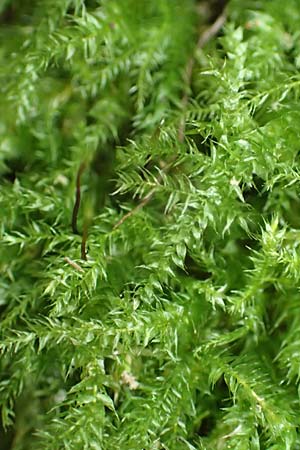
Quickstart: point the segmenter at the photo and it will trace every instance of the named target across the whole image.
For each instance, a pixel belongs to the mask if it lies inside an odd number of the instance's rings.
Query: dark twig
[[[170,169],[172,165],[176,158],[174,157],[162,170],[161,174],[158,176],[156,180],[157,186],[153,187],[146,196],[142,199],[138,205],[127,213],[114,225],[113,230],[117,228],[121,225],[122,225],[125,220],[137,212],[150,202],[156,191],[157,187],[161,182],[163,177],[163,174],[166,174]]]
[[[86,164],[85,162],[82,162],[79,167],[77,174],[76,183],[76,187],[75,202],[72,215],[72,229],[74,234],[79,234],[77,224],[78,214],[80,206],[81,198],[81,177],[84,170],[85,170]],[[81,260],[87,260],[86,246],[88,234],[88,223],[89,222],[85,221],[83,227],[81,246]]]
[[[138,205],[127,213],[114,225],[113,229],[115,229],[122,225],[125,220],[137,212],[141,209],[150,201],[154,194],[156,190],[156,187],[155,187],[144,197]]]
[[[77,226],[77,221],[80,204],[81,198],[81,176],[86,166],[84,162],[82,163],[81,163],[77,173],[76,183],[76,187],[75,202],[72,215],[72,230],[74,234],[79,234]]]
[[[168,173],[174,162],[177,158],[175,155],[165,166],[157,179],[157,186],[151,189],[149,193],[142,199],[138,205],[123,216],[113,227],[114,230],[123,224],[126,220],[137,212],[150,202],[156,191],[157,187],[162,180],[164,174]],[[196,47],[196,49],[203,48],[207,43],[210,40],[218,33],[224,24],[226,19],[226,14],[224,10],[217,18],[214,23],[203,32],[199,37]],[[181,101],[181,106],[184,111],[187,107],[189,95],[189,90],[191,83],[193,70],[195,62],[195,56],[192,56],[188,61],[185,72],[185,79],[186,89]],[[186,123],[184,114],[178,126],[178,141],[182,144],[184,141]]]
[[[84,223],[82,236],[81,247],[81,259],[83,260],[87,260],[86,244],[88,235],[88,225],[86,220]]]

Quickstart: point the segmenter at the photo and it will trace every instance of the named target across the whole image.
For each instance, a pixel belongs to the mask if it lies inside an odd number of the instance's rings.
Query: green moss
[[[146,0],[93,1],[71,0],[28,2],[6,0],[0,8],[1,35],[0,64],[1,89],[0,140],[1,204],[0,301],[1,324],[0,399],[2,422],[0,437],[6,449],[18,450],[39,449],[51,450],[232,449],[300,449],[299,426],[300,329],[299,290],[300,269],[299,134],[299,3],[291,0],[283,7],[281,1],[229,1],[225,25],[202,49],[196,43],[210,21],[209,2],[179,0],[150,2]],[[77,186],[82,192],[76,224],[80,234],[73,233],[71,224]]]

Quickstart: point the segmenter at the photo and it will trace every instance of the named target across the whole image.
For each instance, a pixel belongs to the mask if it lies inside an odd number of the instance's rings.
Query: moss
[[[122,0],[116,1],[48,0],[41,2],[6,1],[0,6],[1,38],[0,172],[1,236],[0,268],[1,318],[0,404],[2,415],[0,438],[5,450],[120,449],[299,449],[299,362],[300,328],[298,296],[300,272],[299,191],[299,24],[300,6],[296,0],[290,0],[283,9],[280,1],[228,1],[225,22],[219,21],[224,2]]]

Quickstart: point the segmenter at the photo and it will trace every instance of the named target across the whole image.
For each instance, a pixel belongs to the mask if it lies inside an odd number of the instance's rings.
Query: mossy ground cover
[[[300,1],[260,0],[200,2],[193,0],[45,0],[41,1],[3,0],[0,6],[0,93],[0,173],[1,239],[0,268],[1,358],[0,362],[1,450],[118,450],[193,449],[280,450],[299,449],[300,305],[300,171],[300,105]]]

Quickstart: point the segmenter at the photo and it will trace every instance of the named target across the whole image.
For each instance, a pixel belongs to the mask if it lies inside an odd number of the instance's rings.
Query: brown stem
[[[138,205],[127,213],[114,225],[113,230],[114,230],[124,223],[125,221],[125,220],[134,214],[140,209],[142,208],[150,201],[154,194],[156,190],[156,187],[155,187],[142,199]]]
[[[84,271],[82,267],[78,265],[75,261],[72,260],[68,257],[64,257],[64,261],[66,262],[78,271],[83,273]]]
[[[82,162],[77,172],[76,185],[75,202],[72,215],[72,230],[74,234],[79,234],[77,226],[77,221],[80,204],[81,198],[81,176],[86,166],[84,162]]]
[[[216,36],[224,24],[226,20],[226,12],[224,9],[222,12],[216,19],[211,26],[206,29],[200,36],[197,44],[197,48],[202,48],[215,36]]]
[[[88,226],[87,222],[85,222],[83,228],[82,238],[81,245],[81,259],[83,260],[87,260],[86,243],[87,243],[88,231]]]
[[[203,48],[207,43],[211,39],[218,33],[224,24],[226,19],[226,14],[224,10],[217,18],[213,24],[200,34],[196,47],[196,49]],[[181,101],[182,109],[185,110],[188,104],[189,90],[191,83],[193,70],[195,62],[195,56],[193,55],[188,61],[185,72],[185,77],[186,89]],[[137,212],[150,202],[156,191],[157,187],[154,187],[140,202],[137,206],[127,213],[114,225],[113,230],[114,230],[123,224],[126,220]],[[178,126],[178,141],[182,144],[184,141],[186,122],[184,114]],[[167,174],[177,157],[174,155],[169,162],[162,170],[162,172],[157,179],[157,185],[159,185],[162,180],[162,173]]]

